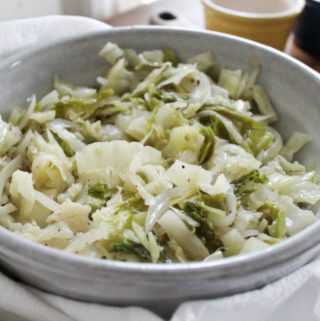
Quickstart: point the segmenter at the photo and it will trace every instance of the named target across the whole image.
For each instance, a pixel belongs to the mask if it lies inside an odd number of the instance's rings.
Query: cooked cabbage
[[[255,61],[251,73],[223,68],[216,61],[210,52],[201,53],[182,64],[171,50],[150,50],[139,53],[108,42],[98,54],[109,64],[108,70],[99,77],[95,88],[75,85],[54,77],[53,90],[37,102],[33,94],[26,109],[14,108],[8,122],[0,120],[0,225],[30,240],[76,254],[111,260],[162,263],[217,260],[266,248],[299,232],[316,219],[311,209],[319,208],[320,194],[320,178],[313,165],[308,168],[293,160],[293,155],[312,139],[307,135],[296,131],[284,146],[279,133],[268,125],[278,119],[275,109],[263,88],[255,83],[260,68]]]

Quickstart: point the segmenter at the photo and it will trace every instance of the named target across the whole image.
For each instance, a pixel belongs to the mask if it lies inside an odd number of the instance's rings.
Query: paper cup
[[[227,33],[254,40],[273,47],[280,50],[284,49],[287,39],[296,18],[302,10],[305,4],[305,0],[202,0],[205,10],[205,21],[207,29]]]

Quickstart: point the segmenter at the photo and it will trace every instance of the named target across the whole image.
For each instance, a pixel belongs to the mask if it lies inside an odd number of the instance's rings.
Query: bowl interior
[[[250,59],[255,58],[261,65],[261,69],[258,82],[263,85],[277,110],[280,120],[275,126],[286,141],[294,131],[300,131],[312,135],[313,141],[298,155],[298,159],[306,164],[319,157],[320,135],[316,135],[320,118],[318,110],[320,106],[320,96],[318,92],[320,80],[319,74],[294,59],[271,48],[250,41],[227,35],[211,32],[202,32],[174,29],[169,32],[165,28],[134,28],[119,28],[91,36],[75,38],[69,41],[64,41],[35,50],[32,48],[0,63],[0,113],[7,117],[11,109],[16,106],[27,107],[27,98],[34,94],[40,98],[52,89],[53,78],[54,74],[68,81],[81,85],[97,85],[96,79],[98,75],[103,74],[107,68],[107,63],[97,55],[104,43],[111,41],[122,47],[135,49],[139,51],[160,48],[166,48],[174,50],[182,61],[200,52],[211,51],[218,62],[231,69],[250,70]]]
[[[0,113],[6,117],[14,106],[27,107],[27,98],[34,94],[40,98],[52,89],[53,75],[56,74],[63,79],[81,85],[96,85],[96,78],[106,71],[108,64],[96,55],[107,41],[112,41],[122,47],[136,49],[137,51],[161,48],[166,48],[174,50],[180,59],[184,60],[200,52],[211,51],[219,62],[231,69],[249,70],[249,60],[253,57],[261,63],[261,70],[258,82],[264,86],[278,112],[280,121],[275,125],[286,141],[296,130],[309,134],[313,137],[313,142],[299,153],[298,160],[307,165],[319,157],[320,143],[319,127],[320,119],[320,114],[318,110],[320,106],[320,78],[318,74],[299,62],[274,49],[246,40],[232,36],[211,32],[186,31],[181,29],[153,28],[134,27],[136,28],[118,28],[101,33],[74,38],[38,48],[32,48],[0,63]],[[308,240],[308,229],[298,235],[296,245],[301,239]],[[297,253],[304,246],[310,246],[311,242],[296,249]],[[312,233],[315,234],[318,227],[312,227]]]

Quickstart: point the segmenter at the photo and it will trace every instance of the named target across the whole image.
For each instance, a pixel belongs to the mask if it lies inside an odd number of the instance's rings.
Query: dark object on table
[[[297,20],[294,29],[294,36],[292,46],[290,49],[290,54],[296,58],[307,64],[316,70],[320,72],[320,2],[316,0],[307,0],[306,5],[303,11]]]
[[[306,52],[313,54],[320,55],[320,2],[315,0],[307,0],[306,5],[303,11],[297,20],[294,29],[294,41],[296,44],[298,46]]]

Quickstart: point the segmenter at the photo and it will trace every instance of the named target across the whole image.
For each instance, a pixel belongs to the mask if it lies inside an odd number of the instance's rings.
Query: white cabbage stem
[[[226,216],[222,217],[217,215],[208,217],[212,223],[216,226],[223,227],[231,225],[234,221],[236,217],[237,211],[237,202],[236,198],[234,194],[230,192],[229,192],[225,194],[225,210],[227,214]]]

